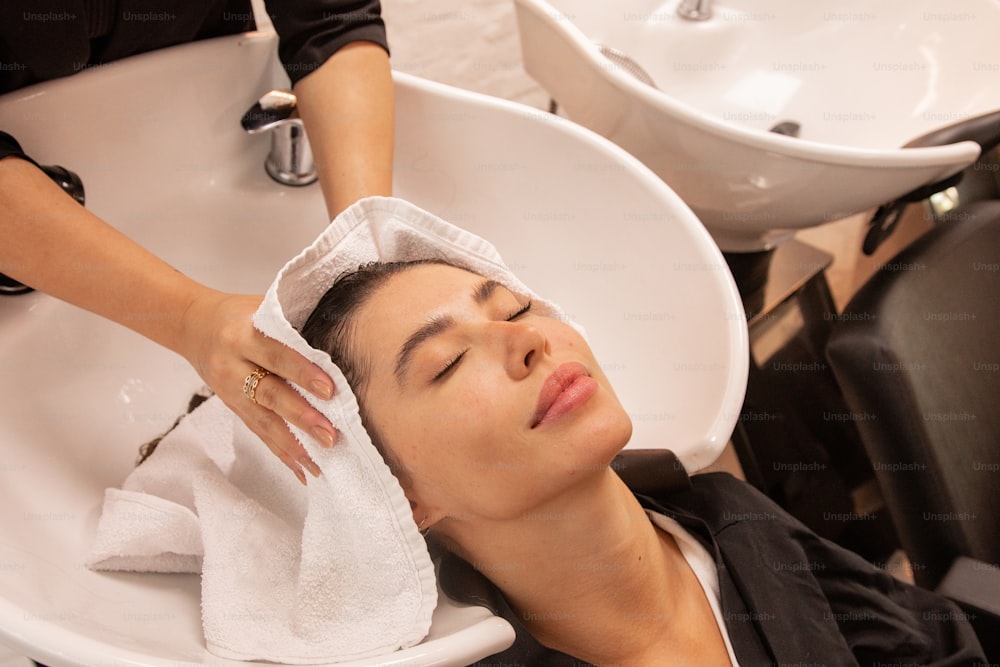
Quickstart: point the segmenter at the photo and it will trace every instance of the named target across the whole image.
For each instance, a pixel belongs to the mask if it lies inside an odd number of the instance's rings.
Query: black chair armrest
[[[690,480],[684,467],[672,450],[658,449],[627,449],[620,452],[612,462],[611,467],[634,493],[654,497],[668,494],[675,491],[690,488]]]
[[[1000,661],[1000,566],[984,562],[976,559],[960,556],[953,563],[937,587],[936,592],[954,601],[967,616],[991,664]]]
[[[980,157],[1000,144],[1000,111],[993,111],[939,128],[915,138],[902,147],[907,148],[942,146],[967,141],[977,142],[981,148]],[[965,169],[936,182],[923,185],[878,208],[870,221],[870,228],[863,242],[863,252],[867,255],[872,255],[881,244],[894,230],[907,204],[921,201],[936,193],[956,185],[962,180]]]
[[[1000,566],[991,564],[961,555],[953,563],[937,587],[937,592],[968,608],[974,609],[985,614],[991,614],[1000,621]]]
[[[905,144],[905,148],[940,146],[966,141],[974,141],[980,145],[984,154],[1000,143],[1000,111],[993,111],[974,117],[966,119],[932,131],[918,137]]]

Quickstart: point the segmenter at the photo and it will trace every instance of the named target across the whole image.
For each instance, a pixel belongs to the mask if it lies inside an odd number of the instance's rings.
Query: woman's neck
[[[684,641],[685,629],[691,630],[689,604],[701,602],[701,612],[708,606],[704,595],[672,537],[656,529],[637,500],[611,469],[545,507],[499,526],[484,526],[474,534],[458,537],[468,561],[497,585],[535,637],[545,645],[593,663],[639,664],[642,655],[649,655],[655,648]]]

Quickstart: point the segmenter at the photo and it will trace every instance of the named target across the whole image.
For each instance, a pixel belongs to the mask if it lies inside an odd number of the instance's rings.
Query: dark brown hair
[[[386,450],[381,438],[365,412],[364,396],[369,375],[366,358],[358,352],[356,336],[355,315],[371,296],[392,277],[416,266],[432,264],[451,265],[442,259],[421,259],[408,261],[387,262],[375,261],[362,265],[356,270],[340,275],[321,298],[299,332],[310,346],[326,352],[343,373],[358,400],[362,421],[374,444],[392,470],[403,480],[405,473],[390,452]]]

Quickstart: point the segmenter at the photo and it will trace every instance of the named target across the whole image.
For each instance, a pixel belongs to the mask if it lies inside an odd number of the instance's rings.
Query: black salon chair
[[[880,268],[848,304],[832,331],[826,353],[876,471],[876,476],[918,584],[944,593],[968,610],[981,636],[997,638],[1000,622],[1000,200],[986,200],[962,207]]]

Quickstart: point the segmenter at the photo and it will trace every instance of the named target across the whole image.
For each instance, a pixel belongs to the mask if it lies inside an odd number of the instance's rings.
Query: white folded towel
[[[358,202],[336,218],[314,243],[282,268],[254,318],[256,328],[310,358],[330,375],[338,389],[333,399],[325,402],[300,392],[343,433],[339,443],[331,449],[319,448],[308,435],[290,426],[324,474],[303,488],[259,439],[215,397],[198,407],[161,441],[155,452],[127,478],[121,489],[108,489],[88,566],[100,570],[202,573],[202,619],[208,650],[225,658],[299,664],[334,662],[380,656],[417,643],[427,635],[437,595],[433,567],[402,490],[362,426],[355,397],[342,374],[325,353],[308,347],[297,331],[337,276],[371,260],[396,261],[431,257],[447,259],[532,298],[540,311],[565,319],[557,308],[533,293],[506,268],[493,245],[400,199],[370,198]]]

